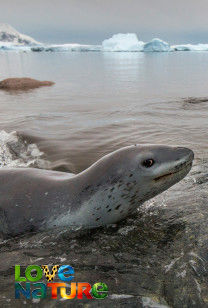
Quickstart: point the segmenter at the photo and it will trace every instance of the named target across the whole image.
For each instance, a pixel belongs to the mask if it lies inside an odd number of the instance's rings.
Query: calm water
[[[81,53],[77,52],[65,53],[26,53],[2,52],[0,56],[0,78],[26,76],[43,80],[50,80],[56,83],[52,88],[44,88],[25,93],[0,93],[0,128],[8,131],[17,130],[37,143],[56,167],[67,166],[72,172],[77,172],[88,166],[106,153],[123,146],[136,143],[150,143],[177,144],[187,146],[195,150],[197,157],[202,158],[206,156],[208,147],[207,139],[208,125],[208,102],[186,103],[184,99],[190,97],[208,97],[208,53],[204,52],[194,53],[189,52],[167,53],[103,53],[93,52]]]

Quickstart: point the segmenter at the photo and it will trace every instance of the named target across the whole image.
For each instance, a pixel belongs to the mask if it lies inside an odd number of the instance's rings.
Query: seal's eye
[[[149,168],[153,166],[155,162],[153,159],[146,159],[148,160],[144,160],[142,164],[144,167]]]

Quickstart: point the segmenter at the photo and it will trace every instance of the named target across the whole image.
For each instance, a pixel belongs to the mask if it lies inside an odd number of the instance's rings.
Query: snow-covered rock
[[[2,44],[2,42],[7,43],[11,43],[17,45],[35,45],[39,44],[38,42],[29,36],[19,33],[19,32],[9,25],[0,23],[0,45],[5,46]],[[6,46],[10,47],[9,46],[9,45],[5,45]]]
[[[129,51],[133,52],[137,51],[141,51],[143,50],[144,42],[138,40],[137,35],[133,33],[122,34],[120,33],[121,34],[116,34],[111,37],[112,38],[107,39],[102,42],[102,50],[105,51]]]
[[[167,42],[160,40],[162,39],[154,38],[153,40],[145,44],[143,50],[145,52],[167,52],[172,50],[170,46]]]

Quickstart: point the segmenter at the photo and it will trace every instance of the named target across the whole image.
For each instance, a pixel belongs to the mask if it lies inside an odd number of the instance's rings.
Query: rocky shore
[[[34,304],[43,307],[104,307],[108,306],[113,307],[171,307],[178,308],[185,307],[189,308],[194,307],[201,308],[208,307],[208,254],[207,250],[208,244],[208,205],[207,201],[208,181],[208,160],[196,160],[192,171],[184,180],[167,191],[146,203],[139,209],[137,214],[118,224],[109,227],[92,230],[56,230],[51,234],[44,232],[37,234],[30,234],[6,241],[0,243],[1,258],[0,265],[1,270],[0,287],[2,291],[0,297],[0,303],[2,307],[21,307],[25,304],[29,307],[34,307]],[[30,264],[69,264],[75,268],[75,282],[83,281],[94,283],[100,281],[105,282],[109,288],[109,296],[104,300],[73,300],[69,301],[53,300],[49,298],[39,301],[14,300],[14,264],[20,264],[25,267]]]

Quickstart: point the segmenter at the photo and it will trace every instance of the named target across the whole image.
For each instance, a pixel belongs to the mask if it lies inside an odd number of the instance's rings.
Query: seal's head
[[[140,204],[162,192],[178,182],[185,177],[191,168],[194,155],[190,149],[182,147],[177,147],[154,145],[136,145],[123,148],[105,156],[84,172],[87,175],[88,185],[90,192],[90,198],[87,198],[88,207],[85,202],[84,208],[92,209],[82,216],[93,215],[96,225],[100,225],[109,223],[113,223],[122,219],[135,210]],[[91,187],[97,187],[92,190]]]
[[[181,180],[187,175],[191,168],[194,157],[193,151],[187,148],[181,147],[159,146],[153,145],[155,146],[135,146],[135,151],[132,147],[130,151],[135,152],[132,156],[132,162],[135,170],[132,176],[139,184],[141,193],[143,197],[143,201],[147,200],[164,191]],[[137,172],[135,171],[137,166]]]
[[[114,169],[115,174],[120,175],[127,187],[132,183],[139,188],[139,195],[144,197],[143,201],[160,193],[178,182],[187,175],[191,168],[194,157],[193,151],[187,148],[181,147],[176,147],[157,145],[136,145],[134,146],[127,147],[110,154],[109,158],[113,158],[114,163],[111,165],[111,169]]]

